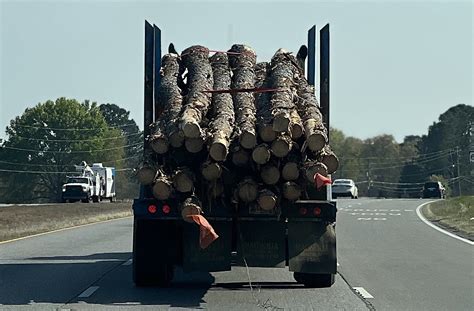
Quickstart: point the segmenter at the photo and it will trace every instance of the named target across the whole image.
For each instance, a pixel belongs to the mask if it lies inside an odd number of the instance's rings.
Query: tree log
[[[204,141],[202,137],[198,137],[194,138],[186,138],[185,141],[185,149],[191,153],[196,153],[200,152],[203,148],[204,144]]]
[[[211,94],[204,91],[213,90],[213,75],[211,66],[208,58],[209,50],[202,46],[193,46],[183,51],[182,56],[183,63],[188,70],[187,79],[188,92],[185,99],[185,104],[180,121],[180,128],[183,132],[186,138],[196,138],[201,137],[202,133],[200,125],[207,113],[211,102]]]
[[[276,139],[276,133],[273,129],[272,123],[271,104],[270,102],[271,94],[270,92],[255,93],[255,99],[257,111],[257,125],[258,133],[261,139],[265,142],[271,142]],[[255,85],[256,88],[270,88],[271,84],[269,75],[270,71],[270,64],[266,62],[260,62],[255,67],[256,80]]]
[[[261,165],[266,163],[270,160],[271,156],[270,147],[266,144],[261,144],[256,147],[255,148],[252,153],[252,158],[254,162]]]
[[[258,191],[258,186],[256,182],[252,179],[250,178],[246,178],[241,182],[239,183],[237,188],[238,190],[238,198],[242,201],[246,203],[252,202],[253,201],[257,199]]]
[[[328,175],[327,167],[323,163],[312,161],[305,163],[305,176],[307,180],[309,183],[314,184],[314,177],[316,173],[318,173],[324,176]]]
[[[183,193],[192,191],[194,186],[194,175],[188,168],[184,168],[176,171],[173,177],[173,182],[174,188],[178,191]]]
[[[208,189],[209,189],[208,193],[210,197],[215,199],[216,198],[220,197],[224,192],[224,186],[221,182],[215,181],[210,184]]]
[[[284,166],[282,170],[282,178],[287,181],[293,181],[298,179],[300,174],[299,175],[299,170],[298,163],[294,162],[287,162]]]
[[[295,74],[295,67],[289,57],[289,53],[281,49],[279,49],[272,58],[271,63],[272,70],[271,73],[271,78],[272,88],[276,88],[281,89],[277,92],[274,92],[271,96],[271,105],[273,120],[273,130],[277,132],[290,132],[290,127],[291,119],[290,115],[295,106],[293,98],[293,93],[292,89],[295,84],[294,78]]]
[[[192,197],[185,199],[181,206],[181,214],[184,221],[191,223],[193,223],[193,220],[189,217],[187,216],[194,215],[198,215],[202,214],[202,210],[200,201],[196,197],[192,196]]]
[[[220,178],[220,177],[222,173],[222,169],[220,165],[218,163],[210,161],[207,161],[202,164],[201,169],[202,174],[205,179],[209,181],[214,181]]]
[[[161,200],[165,200],[169,198],[172,192],[172,183],[167,176],[161,176],[159,177],[158,177],[154,184],[152,189],[154,197]]]
[[[227,156],[231,138],[234,130],[234,124],[235,120],[233,103],[231,94],[226,93],[214,93],[212,96],[213,116],[212,121],[209,125],[211,139],[210,140],[210,144],[209,155],[216,161],[224,161]],[[223,53],[217,53],[210,58],[210,60],[213,72],[215,90],[230,89],[231,85],[231,78],[229,64],[227,54]]]
[[[299,199],[302,193],[302,190],[301,186],[294,182],[290,181],[283,183],[283,196],[287,199],[291,201],[295,201],[295,200]]]
[[[256,108],[254,95],[252,93],[244,92],[240,92],[232,94],[235,110],[235,135],[238,139],[241,146],[247,149],[251,149],[254,148],[257,142],[256,131]],[[233,74],[232,79],[232,88],[237,89],[249,89],[254,87],[255,81],[255,76],[254,67],[256,63],[256,54],[250,47],[243,45],[233,45],[229,51],[233,53],[239,53],[238,55],[232,54],[229,57],[229,63],[232,69]]]
[[[260,174],[262,180],[265,184],[272,185],[277,184],[280,178],[280,172],[277,166],[276,166],[272,164],[267,164],[261,169]]]
[[[159,154],[165,154],[168,150],[169,140],[172,135],[176,135],[179,131],[177,124],[182,108],[182,100],[181,90],[178,85],[178,80],[179,80],[183,70],[178,55],[174,54],[167,54],[162,57],[161,75],[162,75],[156,98],[155,109],[162,109],[163,111],[158,119],[153,125],[152,134],[150,138],[150,144],[153,150]],[[173,142],[173,147],[180,147],[177,144],[175,139]]]
[[[303,134],[304,132],[304,127],[301,119],[296,109],[292,109],[290,112],[290,130],[292,139],[295,140],[299,139]]]
[[[279,158],[283,158],[287,156],[291,149],[293,143],[291,138],[287,135],[281,135],[274,141],[273,142],[271,148],[272,152],[275,156]]]
[[[339,165],[339,161],[337,157],[328,145],[326,145],[318,157],[322,163],[323,163],[327,166],[328,174],[332,174],[333,173],[337,170]]]
[[[257,202],[261,209],[268,211],[273,210],[276,206],[277,200],[277,196],[271,191],[267,189],[262,189],[264,190],[259,191]]]
[[[235,165],[239,167],[246,167],[250,159],[250,156],[248,151],[240,147],[236,147],[233,152],[232,155],[232,161]]]
[[[151,166],[145,165],[138,169],[137,174],[137,178],[140,184],[145,185],[151,185],[154,181],[156,177],[157,173],[157,170]]]

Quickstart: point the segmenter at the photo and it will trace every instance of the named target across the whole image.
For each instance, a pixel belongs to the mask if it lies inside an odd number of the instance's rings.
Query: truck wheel
[[[99,201],[99,197],[98,196],[94,196],[93,195],[92,200],[94,203],[98,203]]]
[[[87,199],[82,199],[81,202],[84,203],[90,203],[90,197],[85,198]]]
[[[334,284],[335,279],[335,275],[333,274],[314,274],[308,273],[294,272],[294,278],[297,282],[305,285],[305,287],[315,288],[319,288],[330,287]]]

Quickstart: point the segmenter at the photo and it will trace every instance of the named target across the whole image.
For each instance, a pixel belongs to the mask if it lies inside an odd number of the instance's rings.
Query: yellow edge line
[[[31,238],[48,234],[64,231],[83,227],[110,222],[127,218],[130,218],[134,216],[133,215],[111,219],[85,224],[69,227],[54,230],[31,235],[4,241],[0,241],[0,245],[25,239]]]

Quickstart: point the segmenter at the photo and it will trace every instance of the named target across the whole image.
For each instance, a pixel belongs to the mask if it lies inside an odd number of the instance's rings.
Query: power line
[[[0,169],[1,172],[19,173],[36,174],[78,174],[78,172],[77,171],[73,172],[60,172],[42,171],[26,171],[14,170]],[[132,168],[124,168],[120,169],[115,169],[116,172],[128,171],[135,170]]]
[[[20,136],[15,136],[15,138],[19,138],[25,140],[41,141],[48,142],[86,142],[91,141],[110,140],[124,138],[141,135],[143,133],[141,132],[137,132],[132,134],[112,137],[99,138],[87,139],[45,139],[28,137]]]
[[[434,152],[422,154],[418,154],[413,156],[397,157],[389,158],[385,157],[383,158],[388,160],[392,159],[397,160],[407,159],[411,159],[415,157],[431,156],[434,155],[447,152],[449,151],[454,152],[456,147],[452,148],[446,149]],[[343,157],[339,157],[340,160],[373,160],[380,159],[380,157],[353,157],[349,158]]]
[[[142,143],[136,143],[134,144],[112,148],[98,149],[87,150],[71,151],[65,151],[55,150],[57,151],[51,150],[39,150],[29,149],[19,148],[13,147],[3,146],[3,148],[15,150],[32,152],[41,153],[50,153],[71,154],[84,153],[97,152],[108,151],[121,149],[122,148],[127,148],[142,145]]]
[[[74,164],[38,164],[30,163],[14,162],[4,161],[0,160],[0,163],[9,164],[9,165],[28,166],[48,167],[56,167],[61,166],[66,167],[70,166],[71,167],[76,165]],[[141,155],[138,155],[134,156],[112,160],[105,161],[99,162],[102,163],[110,163],[128,160],[141,157]]]

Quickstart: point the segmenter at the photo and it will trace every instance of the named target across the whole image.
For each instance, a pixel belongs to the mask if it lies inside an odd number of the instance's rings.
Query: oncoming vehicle
[[[441,182],[431,181],[425,183],[423,189],[423,198],[446,198],[446,191],[444,187]]]
[[[350,197],[353,199],[357,199],[358,197],[358,189],[353,180],[349,179],[337,179],[333,182],[332,187],[332,194],[333,198],[342,197]]]

